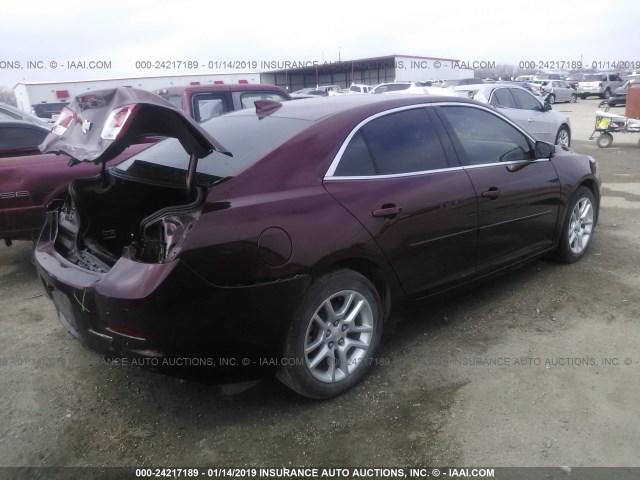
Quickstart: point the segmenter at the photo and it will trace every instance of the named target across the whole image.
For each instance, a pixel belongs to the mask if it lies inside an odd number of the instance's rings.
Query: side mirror
[[[542,110],[543,112],[552,110],[552,105],[548,102],[545,101]]]
[[[535,158],[539,159],[542,158],[552,158],[555,154],[556,148],[555,150],[555,145],[550,144],[546,142],[536,141],[535,146]]]

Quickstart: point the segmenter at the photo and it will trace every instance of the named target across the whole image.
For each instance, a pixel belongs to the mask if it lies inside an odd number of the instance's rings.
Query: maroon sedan
[[[71,106],[77,117],[44,141],[48,150],[66,153],[80,160],[106,161],[140,135],[172,136],[106,171],[101,178],[72,181],[66,200],[52,207],[35,251],[37,270],[65,328],[96,351],[156,359],[189,358],[195,361],[224,353],[278,364],[277,377],[300,394],[315,398],[334,397],[357,383],[367,370],[392,307],[396,302],[421,299],[477,280],[486,281],[494,274],[549,253],[565,263],[579,260],[588,249],[597,219],[600,185],[594,159],[534,139],[509,119],[471,99],[417,95],[347,96],[288,102],[257,102],[255,108],[221,116],[199,125],[169,103],[132,89],[93,92],[101,101],[91,108]]]

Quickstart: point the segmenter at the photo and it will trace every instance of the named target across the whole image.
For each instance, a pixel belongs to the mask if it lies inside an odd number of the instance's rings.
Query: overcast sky
[[[196,70],[144,70],[136,67],[136,60],[257,61],[271,60],[326,61],[347,60],[397,54],[451,58],[469,61],[492,61],[517,65],[521,61],[581,61],[589,67],[594,62],[624,61],[640,64],[640,4],[633,0],[487,1],[407,1],[339,0],[303,2],[264,1],[212,2],[186,0],[163,2],[156,0],[111,0],[107,2],[19,0],[2,3],[0,18],[0,86],[12,87],[19,81],[51,81],[205,73],[212,73],[207,67]],[[66,61],[93,60],[111,62],[110,70],[68,69]],[[27,61],[42,62],[43,69],[27,69]],[[58,62],[53,70],[50,62]]]

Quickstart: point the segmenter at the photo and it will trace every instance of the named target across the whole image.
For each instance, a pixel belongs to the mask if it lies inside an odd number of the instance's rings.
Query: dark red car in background
[[[490,107],[462,98],[413,95],[356,95],[279,103],[268,101],[198,125],[171,104],[132,89],[93,92],[100,101],[90,109],[72,105],[75,120],[45,141],[47,150],[73,154],[78,160],[107,161],[141,135],[172,136],[106,171],[102,178],[73,180],[66,198],[48,212],[45,226],[34,253],[38,272],[65,328],[92,348],[103,353],[154,358],[201,358],[220,354],[278,359],[278,378],[297,392],[313,398],[334,397],[357,383],[369,367],[390,310],[397,302],[420,299],[477,281],[486,281],[494,275],[548,253],[567,263],[580,259],[588,249],[598,217],[600,184],[594,159],[537,140]],[[82,134],[86,122],[96,127]]]

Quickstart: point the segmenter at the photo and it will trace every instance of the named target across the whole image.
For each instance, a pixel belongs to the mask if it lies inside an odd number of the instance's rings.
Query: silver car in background
[[[562,80],[539,80],[535,81],[531,81],[530,84],[534,89],[536,88],[540,90],[540,95],[547,102],[551,104],[558,102],[568,102],[575,103],[577,99],[577,91],[566,82]]]
[[[525,89],[516,85],[500,84],[484,84],[482,85],[467,85],[453,88],[457,93],[462,95],[466,93],[468,97],[491,105],[503,114],[511,119],[517,124],[540,140],[555,144],[569,147],[571,140],[570,118],[552,110],[551,104],[542,101]]]

